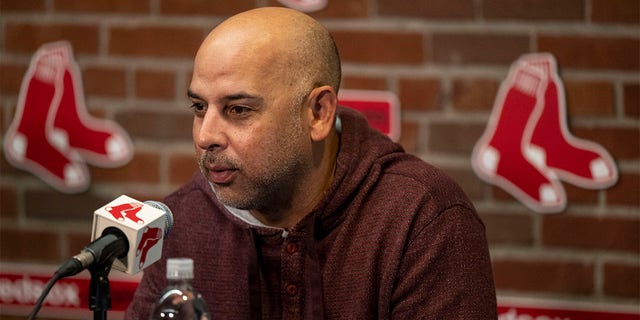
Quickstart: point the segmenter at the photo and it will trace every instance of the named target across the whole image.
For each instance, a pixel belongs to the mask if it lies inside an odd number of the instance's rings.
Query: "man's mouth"
[[[237,169],[225,167],[214,166],[207,168],[208,179],[213,183],[221,185],[228,184],[232,181],[235,176]]]

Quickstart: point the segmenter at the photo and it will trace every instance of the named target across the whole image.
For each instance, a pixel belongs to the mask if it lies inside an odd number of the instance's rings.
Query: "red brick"
[[[401,132],[398,143],[402,145],[405,150],[410,153],[416,153],[419,149],[418,143],[419,137],[418,138],[419,128],[419,124],[414,122],[402,121],[401,126]]]
[[[544,246],[555,247],[563,247],[590,250],[625,251],[636,253],[640,253],[640,220],[636,219],[628,219],[609,217],[597,217],[575,216],[570,214],[565,214],[547,215],[543,216],[542,224],[541,241]]]
[[[107,118],[106,111],[104,108],[105,107],[90,107],[92,108],[87,108],[88,115],[96,119],[105,119]]]
[[[543,34],[538,36],[536,40],[538,50],[542,52],[548,52],[554,54],[560,67],[568,69],[609,69],[625,71],[640,70],[640,40],[631,38],[600,37],[594,36],[573,36],[551,35]]]
[[[180,185],[185,183],[191,179],[195,172],[199,171],[196,157],[194,152],[186,154],[181,153],[177,154],[175,153],[170,156],[169,165],[169,179],[170,183],[176,185]]]
[[[0,93],[7,94],[16,95],[19,93],[22,81],[23,78],[27,70],[27,67],[23,65],[19,65],[0,63]]]
[[[59,251],[59,247],[60,243],[59,238],[55,231],[45,231],[31,230],[16,228],[7,228],[3,227],[0,231],[0,259],[3,261],[12,261],[17,262],[21,261],[42,262],[56,262],[60,258]]]
[[[128,163],[121,167],[113,168],[99,168],[95,167],[91,168],[91,175],[94,182],[102,182],[135,183],[144,183],[157,184],[160,180],[160,167],[158,154],[154,153],[136,152],[132,160]]]
[[[559,260],[544,260],[540,259],[532,260],[518,260],[514,258],[493,258],[493,268],[495,285],[498,290],[510,290],[532,292],[538,292],[583,295],[592,294],[594,290],[594,267],[592,263],[575,261]]]
[[[398,94],[402,110],[431,111],[439,110],[442,97],[441,90],[441,85],[438,79],[414,78],[404,78],[399,80],[398,85]]]
[[[139,26],[135,27],[112,27],[110,30],[109,49],[108,50],[110,54],[118,55],[137,56],[151,56],[167,58],[187,58],[192,59],[205,35],[204,31],[198,28],[157,26]]]
[[[90,96],[90,95],[101,96],[124,97],[126,92],[126,75],[124,70],[104,67],[88,67],[83,72],[84,85],[85,95]]]
[[[45,6],[45,0],[4,0],[0,2],[0,12],[6,13],[12,11],[44,11],[46,7]]]
[[[525,207],[521,202],[501,188],[487,183],[490,188],[490,198],[492,202],[496,203],[500,206],[505,205],[511,205],[517,203],[519,207]]]
[[[504,245],[530,247],[534,245],[534,224],[532,214],[510,214],[495,212],[479,212],[480,216],[485,225],[487,237],[490,245]]]
[[[80,230],[76,230],[72,232],[68,232],[65,236],[66,241],[67,245],[66,251],[66,255],[72,256],[80,252],[85,246],[91,242],[91,228],[89,224],[86,229]]]
[[[138,0],[134,1],[124,0],[94,0],[90,1],[78,0],[55,0],[54,7],[56,11],[67,12],[86,12],[109,13],[146,13],[150,12],[150,0]]]
[[[317,19],[328,18],[350,18],[367,17],[369,10],[369,0],[342,0],[340,1],[327,1],[326,7],[319,11],[311,12],[308,14]],[[279,1],[273,0],[268,0],[268,6],[276,6],[285,7]]]
[[[12,186],[0,186],[0,217],[3,219],[15,219],[18,215],[18,205],[19,201],[16,188]]]
[[[187,94],[186,94],[190,86],[193,74],[193,72],[194,71],[190,70],[189,71],[185,77],[184,78],[184,83],[180,84],[179,85],[179,91],[181,91],[177,94],[187,97]]]
[[[166,193],[157,189],[152,188],[148,188],[142,189],[136,186],[123,186],[123,193],[129,196],[134,199],[141,201],[151,200],[162,201],[166,195]]]
[[[610,82],[598,81],[565,81],[565,86],[566,102],[568,117],[579,115],[582,116],[586,115],[593,116],[611,116],[615,115],[615,105],[614,107],[615,98],[613,86]]]
[[[132,111],[123,113],[116,115],[116,120],[129,134],[132,138],[149,139],[154,141],[167,140],[192,140],[192,134],[191,130],[192,122],[192,115],[186,112],[178,113],[159,113],[139,111]]]
[[[435,121],[430,125],[428,134],[429,140],[429,150],[434,152],[465,156],[470,155],[474,147],[484,130],[484,125],[469,124],[450,121]]]
[[[79,194],[62,194],[51,189],[43,189],[41,190],[26,190],[24,197],[24,202],[26,217],[31,218],[42,219],[50,221],[58,221],[69,222],[73,221],[80,222],[91,222],[95,210],[113,200],[87,192]]]
[[[436,0],[426,1],[404,0],[378,0],[378,10],[381,16],[394,16],[415,17],[427,19],[452,20],[470,20],[474,18],[475,13],[473,0]]]
[[[462,78],[460,79],[455,79],[453,83],[453,95],[452,97],[454,109],[462,111],[486,111],[492,109],[499,85],[495,80],[485,79]]]
[[[4,115],[4,111],[6,107],[6,109],[12,108],[9,105],[9,103],[5,101],[6,102],[0,102],[0,112],[0,132],[4,132],[3,133],[7,132],[9,125],[9,121],[8,117]],[[1,167],[0,168],[0,172],[2,172]],[[4,120],[7,119],[6,121]]]
[[[136,96],[141,98],[158,99],[170,99],[175,98],[175,75],[171,72],[147,70],[138,70],[135,76]]]
[[[570,129],[576,137],[592,141],[598,143],[606,149],[616,161],[640,158],[640,128],[636,127],[599,127],[591,128],[574,126]]]
[[[626,84],[623,86],[624,94],[623,92],[624,100],[624,109],[625,115],[633,118],[640,119],[640,84]]]
[[[506,0],[484,0],[482,8],[482,12],[484,17],[490,20],[565,20],[573,21],[584,20],[585,5],[583,0],[567,0],[560,2],[553,0],[522,0],[518,1]]]
[[[93,25],[71,24],[55,24],[7,23],[5,33],[5,50],[10,52],[29,53],[33,53],[43,44],[56,41],[65,40],[71,43],[75,53],[96,54],[98,50],[99,43],[99,31],[97,26]]]
[[[506,65],[510,64],[523,54],[530,51],[528,36],[524,35],[469,33],[460,34],[458,33],[437,33],[433,35],[432,43],[433,53],[433,60],[438,63],[457,64],[497,64]]]
[[[568,209],[571,209],[571,206],[575,204],[583,205],[586,204],[595,204],[598,202],[598,198],[599,190],[594,190],[586,189],[575,186],[568,183],[564,183],[563,186],[565,189],[568,205]]]
[[[326,18],[361,18],[369,16],[369,5],[370,1],[366,0],[344,0],[340,1],[328,1],[327,6],[323,10],[311,13],[309,14],[313,17],[317,19]],[[274,0],[270,0],[270,2],[274,2]]]
[[[640,174],[632,173],[620,173],[618,183],[606,190],[608,204],[617,205],[624,205],[640,207]]]
[[[610,262],[604,264],[604,281],[603,288],[605,295],[622,298],[631,298],[636,300],[640,298],[640,265],[636,264],[629,264]]]
[[[217,15],[228,16],[254,8],[255,4],[254,0],[217,1],[201,0],[162,0],[160,9],[161,13],[166,14],[195,15]]]
[[[332,34],[340,52],[341,58],[344,62],[367,63],[392,64],[419,64],[425,61],[425,54],[423,50],[423,37],[420,33],[404,32],[398,32],[398,33],[382,31],[375,32],[334,30]]]
[[[592,21],[599,23],[612,23],[635,24],[640,24],[640,2],[636,0],[592,0],[591,5]]]
[[[358,76],[347,76],[342,77],[341,87],[345,89],[351,89],[374,90],[389,90],[386,79],[378,77]]]

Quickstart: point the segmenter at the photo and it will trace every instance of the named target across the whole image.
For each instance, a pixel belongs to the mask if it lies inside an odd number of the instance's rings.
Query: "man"
[[[165,243],[163,259],[147,270],[127,313],[127,319],[146,319],[149,310],[165,285],[165,259],[169,257],[192,257],[195,265],[194,285],[202,294],[214,319],[496,319],[496,301],[484,228],[471,203],[456,184],[440,171],[403,151],[401,147],[370,127],[359,113],[336,105],[340,81],[340,63],[337,51],[328,31],[316,21],[301,13],[285,8],[260,8],[233,16],[215,28],[205,39],[196,55],[189,93],[194,114],[193,137],[201,170],[192,180],[165,200],[175,215],[175,227]]]

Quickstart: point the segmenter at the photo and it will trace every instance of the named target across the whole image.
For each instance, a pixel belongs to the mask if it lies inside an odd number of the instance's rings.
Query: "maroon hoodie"
[[[162,259],[147,269],[126,314],[126,319],[147,319],[153,304],[165,286],[166,257],[189,257],[194,259],[194,286],[202,293],[214,319],[497,319],[496,298],[484,227],[473,206],[458,185],[438,169],[403,151],[401,147],[370,127],[362,116],[350,109],[338,108],[341,125],[341,143],[334,180],[322,201],[292,229],[285,230],[252,224],[232,213],[217,201],[208,183],[199,173],[187,184],[165,199],[175,216],[174,229],[166,240]]]

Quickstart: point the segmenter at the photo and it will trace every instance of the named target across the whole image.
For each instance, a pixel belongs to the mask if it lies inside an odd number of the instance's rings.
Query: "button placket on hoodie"
[[[281,265],[282,276],[281,280],[282,286],[282,319],[302,319],[304,308],[304,285],[303,281],[304,277],[304,257],[302,254],[303,251],[301,247],[302,243],[299,236],[291,233],[288,233],[282,244],[281,253],[282,264]]]
[[[302,319],[304,310],[304,256],[304,247],[302,239],[303,235],[289,233],[284,240],[281,250],[281,276],[283,311],[283,319]]]

